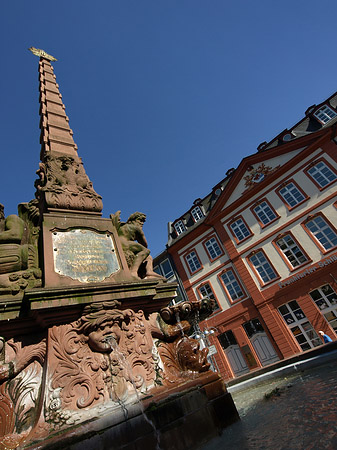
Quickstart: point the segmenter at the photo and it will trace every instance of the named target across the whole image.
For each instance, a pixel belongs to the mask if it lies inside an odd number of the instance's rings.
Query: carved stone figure
[[[157,344],[158,351],[163,365],[163,371],[161,374],[163,385],[171,385],[177,383],[179,379],[197,375],[209,370],[210,364],[207,359],[208,349],[200,349],[200,345],[198,341],[189,337],[188,334],[191,328],[191,323],[187,320],[180,320],[179,311],[187,318],[191,320],[194,316],[193,312],[202,307],[204,301],[198,301],[193,304],[189,302],[185,302],[174,306],[163,308],[158,315],[154,314],[150,316],[151,329],[153,337],[158,339]]]
[[[132,275],[136,277],[144,279],[151,278],[165,279],[161,276],[153,271],[153,262],[145,235],[143,231],[143,226],[146,220],[146,215],[142,213],[138,212],[131,214],[126,223],[120,222],[120,210],[114,215],[110,216],[118,232],[126,259]]]
[[[29,227],[22,218],[15,215],[11,215],[5,218],[4,211],[4,206],[0,203],[0,294],[3,292],[15,294],[29,286],[36,286],[40,284],[39,280],[42,276],[38,268],[37,255],[37,250],[36,246],[31,244],[28,228]],[[37,236],[35,240],[37,243],[38,234],[37,230]]]
[[[188,372],[201,373],[206,371],[210,368],[210,364],[207,359],[208,351],[207,347],[201,350],[199,342],[195,339],[190,338],[186,337],[182,337],[176,344],[176,348],[178,360],[181,368],[184,372]]]

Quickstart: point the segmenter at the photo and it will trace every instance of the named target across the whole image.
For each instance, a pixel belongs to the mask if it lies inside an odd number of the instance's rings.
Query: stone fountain
[[[168,282],[153,271],[150,253],[142,228],[145,220],[145,214],[133,213],[125,223],[118,212],[107,219],[101,217],[102,199],[94,190],[78,155],[51,62],[54,58],[41,50],[30,48],[39,57],[41,153],[35,199],[18,207],[18,215],[5,216],[4,209],[0,204],[0,318],[1,322],[0,355],[0,449],[149,449],[195,449],[220,433],[224,427],[238,419],[237,411],[218,374],[210,371],[206,349],[200,350],[198,342],[188,336],[195,313],[210,314],[212,310],[207,301],[187,302],[169,307],[177,286]]]

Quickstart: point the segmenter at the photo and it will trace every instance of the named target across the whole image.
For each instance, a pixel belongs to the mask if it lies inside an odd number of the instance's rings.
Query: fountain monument
[[[123,223],[118,212],[107,218],[102,217],[102,199],[95,191],[79,156],[51,62],[56,59],[42,50],[30,48],[39,58],[39,77],[41,149],[35,200],[18,205],[18,215],[5,216],[4,207],[0,207],[0,450],[15,449],[169,449],[184,450],[197,448],[221,432],[224,427],[238,419],[237,411],[218,374],[210,371],[206,348],[201,350],[197,341],[188,336],[194,313],[209,315],[212,310],[208,301],[188,302],[170,307],[169,303],[175,295],[177,285],[168,282],[153,271],[152,260],[143,228],[145,215],[136,211]]]

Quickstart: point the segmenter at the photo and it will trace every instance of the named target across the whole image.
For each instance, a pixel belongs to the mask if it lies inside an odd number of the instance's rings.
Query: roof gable
[[[319,147],[322,142],[330,137],[330,131],[326,129],[314,134],[300,138],[295,141],[249,156],[243,159],[236,170],[231,179],[212,210],[207,217],[207,221],[211,220],[222,211],[231,205],[237,202],[244,202],[252,196],[256,195],[266,183],[270,183],[274,179],[278,177],[280,167],[284,169],[286,165],[292,165],[297,158],[303,158],[302,153],[311,152],[315,148]]]

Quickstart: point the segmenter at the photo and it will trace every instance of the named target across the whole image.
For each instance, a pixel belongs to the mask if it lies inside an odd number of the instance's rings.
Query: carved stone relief
[[[20,217],[16,215],[11,215],[5,218],[3,205],[0,204],[0,294],[18,294],[28,287],[36,287],[41,285],[41,272],[38,265],[38,256],[37,245],[39,232],[38,221],[38,212],[36,203],[33,201],[27,204],[23,204],[19,206]]]
[[[39,408],[38,407],[39,400],[42,390],[42,366],[45,358],[46,350],[46,344],[44,339],[35,344],[23,346],[21,342],[15,342],[11,340],[5,343],[1,340],[2,349],[1,356],[2,360],[0,366],[0,450],[15,449],[28,436],[37,421]]]
[[[167,324],[156,312],[147,317],[142,310],[122,309],[120,302],[112,301],[91,303],[85,307],[79,319],[70,323],[51,327],[48,331],[48,352],[44,338],[35,344],[23,346],[22,342],[7,341],[5,347],[0,339],[0,450],[15,448],[25,441],[42,439],[52,433],[69,427],[110,411],[119,410],[127,415],[127,406],[136,403],[145,395],[155,395],[157,385],[173,386],[181,381],[196,377],[201,373],[208,370],[210,365],[207,360],[208,349],[200,350],[198,342],[186,335],[191,325],[187,320]],[[42,367],[46,353],[49,358]]]
[[[55,156],[48,154],[40,164],[37,173],[40,179],[35,182],[35,186],[37,190],[36,194],[37,198],[46,202],[47,206],[51,208],[80,210],[100,212],[103,206],[101,198],[94,190],[92,184],[85,172],[82,161],[79,157],[75,158],[67,155]]]
[[[130,309],[120,310],[118,302],[106,302],[88,306],[79,320],[70,324],[54,327],[50,330],[49,359],[49,388],[50,394],[45,407],[47,421],[55,420],[57,410],[79,411],[89,407],[93,407],[106,402],[127,402],[129,398],[147,390],[153,385],[156,377],[155,360],[152,353],[153,341],[142,311],[135,312]]]

